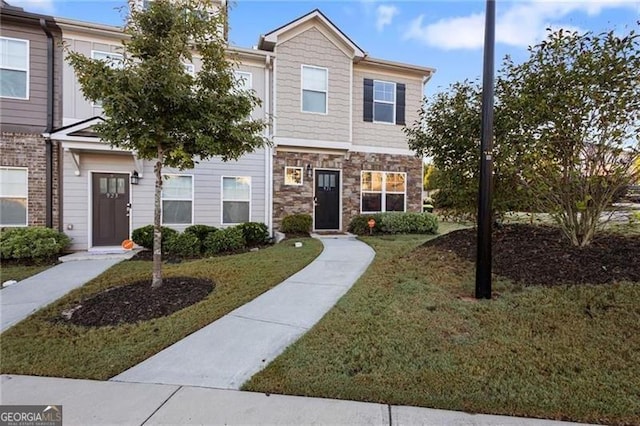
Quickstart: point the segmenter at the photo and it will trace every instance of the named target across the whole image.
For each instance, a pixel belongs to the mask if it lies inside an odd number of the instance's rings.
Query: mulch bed
[[[636,236],[628,236],[606,233],[599,234],[589,246],[581,248],[572,246],[570,242],[558,228],[548,226],[508,225],[494,231],[492,241],[493,269],[494,273],[525,285],[596,284],[604,284],[619,281],[640,282],[640,238]],[[450,251],[462,258],[474,262],[476,258],[476,229],[466,229],[452,232],[425,243],[423,247],[434,248]]]
[[[151,290],[151,279],[107,290],[81,302],[78,306],[63,313],[63,317],[71,316],[62,321],[84,326],[104,326],[138,322],[165,316],[194,304],[205,298],[214,288],[213,282],[209,280],[189,277],[164,277],[162,287]]]

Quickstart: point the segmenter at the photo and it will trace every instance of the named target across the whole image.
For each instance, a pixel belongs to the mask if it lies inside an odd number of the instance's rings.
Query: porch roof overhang
[[[59,128],[50,133],[44,133],[43,137],[60,142],[62,149],[70,154],[75,168],[74,174],[79,176],[81,167],[81,153],[93,153],[123,155],[132,155],[138,175],[142,177],[143,168],[141,161],[133,151],[114,147],[102,141],[98,135],[91,127],[105,120],[101,117],[97,116],[74,123],[70,125]]]

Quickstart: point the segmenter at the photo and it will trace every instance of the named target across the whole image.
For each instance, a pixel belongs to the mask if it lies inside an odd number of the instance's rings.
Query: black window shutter
[[[396,125],[405,125],[405,84],[397,83],[396,86]]]
[[[363,120],[366,122],[373,122],[373,79],[364,79],[364,83],[363,110]]]

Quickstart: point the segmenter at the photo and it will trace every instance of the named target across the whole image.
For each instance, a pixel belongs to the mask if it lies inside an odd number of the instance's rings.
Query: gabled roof
[[[279,36],[305,23],[313,20],[317,20],[334,33],[336,37],[352,50],[354,58],[362,58],[366,56],[366,53],[334,24],[318,9],[314,10],[260,37],[258,48],[264,50],[273,51]]]

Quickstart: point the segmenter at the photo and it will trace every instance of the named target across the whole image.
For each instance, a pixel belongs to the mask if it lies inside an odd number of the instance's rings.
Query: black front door
[[[315,177],[315,230],[338,230],[340,226],[340,172],[328,170],[316,170]]]
[[[93,229],[92,236],[92,240],[93,246],[119,246],[124,240],[129,238],[129,219],[128,214],[129,192],[129,174],[94,173],[92,180],[93,207],[92,220]]]

